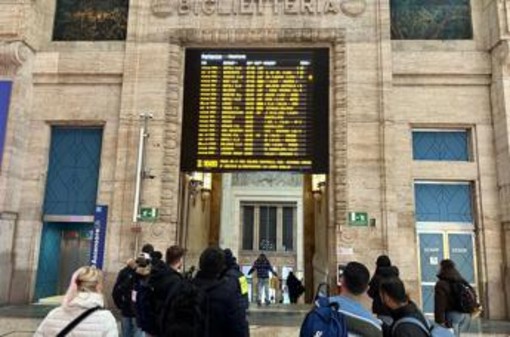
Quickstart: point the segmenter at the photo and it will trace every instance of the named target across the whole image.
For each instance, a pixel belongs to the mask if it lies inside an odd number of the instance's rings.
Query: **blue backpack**
[[[348,334],[345,316],[338,311],[338,303],[329,303],[329,287],[325,284],[320,284],[315,297],[315,307],[306,316],[301,326],[300,333],[300,337],[347,337]],[[327,290],[325,293],[321,292],[321,288],[325,286]]]
[[[454,333],[449,329],[443,327],[437,324],[431,323],[427,320],[427,327],[421,321],[416,318],[412,317],[404,317],[395,322],[392,329],[392,335],[394,335],[396,328],[401,324],[406,323],[410,323],[415,325],[419,327],[431,337],[455,337]]]

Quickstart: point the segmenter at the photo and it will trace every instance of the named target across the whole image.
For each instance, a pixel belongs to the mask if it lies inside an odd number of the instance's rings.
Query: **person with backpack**
[[[149,284],[149,280],[151,269],[150,258],[147,258],[148,253],[141,253],[136,260],[137,265],[136,272],[137,280],[134,287],[134,302],[136,317],[136,323],[144,333],[145,337],[156,336],[157,332],[156,321],[156,316],[153,305],[154,299],[154,288]]]
[[[410,300],[407,295],[404,284],[398,277],[390,277],[381,280],[379,289],[381,302],[387,308],[387,312],[393,321],[390,326],[383,325],[384,337],[429,337],[428,329],[429,325],[428,321],[423,314],[418,308],[415,303]]]
[[[173,297],[169,306],[165,306],[164,321],[166,325],[162,337],[247,337],[248,329],[245,309],[240,305],[237,291],[233,278],[222,276],[225,269],[225,261],[224,252],[218,247],[209,247],[203,251],[199,259],[199,270],[194,279],[183,279],[170,296]]]
[[[123,337],[142,337],[143,333],[136,323],[136,315],[133,302],[132,301],[132,294],[137,278],[135,270],[137,265],[134,259],[129,259],[127,262],[125,267],[119,271],[116,281],[113,288],[112,295],[113,300],[116,306],[121,312],[121,328]]]
[[[67,292],[63,300],[62,305],[50,311],[35,332],[34,337],[60,337],[68,335],[83,337],[97,336],[108,337],[118,337],[118,333],[116,321],[114,317],[110,311],[103,309],[104,305],[104,298],[102,293],[103,283],[103,272],[92,265],[80,268],[74,272]]]
[[[475,290],[469,284],[460,274],[453,261],[449,259],[441,260],[440,266],[440,270],[437,276],[438,280],[435,286],[434,301],[434,312],[435,322],[444,326],[453,328],[456,337],[460,336],[461,332],[468,329],[471,321],[471,314],[478,310],[479,306],[477,302]]]
[[[266,306],[270,304],[269,289],[269,272],[277,276],[277,272],[276,272],[268,259],[265,254],[261,253],[254,263],[250,270],[248,271],[248,275],[251,275],[255,270],[257,274],[257,304],[260,306],[262,303],[263,294]]]
[[[180,271],[183,265],[184,249],[178,246],[170,246],[166,252],[166,263],[161,260],[162,254],[158,251],[152,251],[150,260],[140,261],[137,271],[139,278],[136,288],[136,305],[137,321],[140,327],[145,333],[146,336],[160,336],[162,323],[160,318],[167,296],[182,278]]]
[[[152,254],[152,260],[151,272],[147,283],[154,293],[151,297],[152,302],[148,305],[153,312],[154,313],[150,316],[155,318],[156,321],[152,323],[155,327],[153,330],[158,337],[161,330],[161,323],[160,318],[168,295],[173,289],[183,278],[181,271],[183,266],[185,251],[183,248],[177,245],[174,245],[167,248],[165,255],[165,263],[161,259],[161,253],[157,252],[157,251]]]
[[[237,260],[233,253],[231,249],[228,248],[224,250],[226,268],[224,274],[226,277],[230,277],[235,281],[236,287],[238,291],[240,305],[248,312],[249,306],[248,287],[248,283],[246,277],[242,272],[239,265],[237,264]]]
[[[340,313],[339,310],[338,303],[331,301],[329,287],[328,283],[321,283],[318,287],[315,296],[313,309],[306,315],[304,320],[301,325],[299,337],[349,337],[345,315]]]
[[[372,313],[365,309],[362,303],[366,292],[368,288],[368,284],[370,279],[370,273],[366,266],[358,262],[349,262],[344,269],[340,280],[342,284],[340,295],[330,298],[330,302],[337,303],[339,312],[346,317],[347,328],[350,336],[377,337],[382,337],[382,330],[381,321],[374,317]]]
[[[297,303],[298,299],[305,291],[305,289],[301,281],[296,277],[292,271],[291,270],[288,274],[286,281],[286,287],[287,285],[290,301],[290,303],[295,304]]]
[[[380,255],[376,261],[376,269],[374,274],[372,278],[369,283],[369,288],[367,292],[369,296],[373,300],[372,305],[372,312],[380,317],[387,317],[391,316],[390,311],[384,304],[381,299],[379,292],[379,288],[381,281],[387,278],[395,277],[399,277],[399,272],[398,267],[392,266],[390,258],[386,255]]]

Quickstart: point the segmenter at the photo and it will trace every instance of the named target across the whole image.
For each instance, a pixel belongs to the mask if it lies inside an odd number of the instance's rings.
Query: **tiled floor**
[[[255,307],[251,308],[249,318],[251,326],[251,337],[294,337],[299,336],[299,328],[304,316],[310,307],[303,305],[291,309],[287,306]],[[8,306],[0,307],[0,337],[25,337],[32,336],[35,330],[42,319],[52,307],[39,305],[24,305],[20,306]],[[471,326],[471,332],[463,334],[462,337],[510,337],[510,322],[478,320]]]

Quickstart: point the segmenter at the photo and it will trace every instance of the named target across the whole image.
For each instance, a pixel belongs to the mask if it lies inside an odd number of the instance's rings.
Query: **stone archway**
[[[241,47],[272,47],[276,48],[293,46],[302,47],[330,47],[330,83],[331,87],[329,144],[330,148],[330,165],[325,199],[327,214],[327,238],[328,282],[333,285],[336,281],[337,242],[341,236],[341,228],[346,225],[347,195],[347,92],[345,34],[344,29],[212,29],[177,29],[169,32],[170,53],[168,69],[167,96],[167,106],[165,116],[163,172],[164,177],[161,198],[161,221],[174,224],[176,243],[178,223],[182,220],[179,216],[179,188],[180,166],[179,159],[182,122],[182,97],[184,62],[184,51],[187,46],[204,46],[211,47],[222,45]]]

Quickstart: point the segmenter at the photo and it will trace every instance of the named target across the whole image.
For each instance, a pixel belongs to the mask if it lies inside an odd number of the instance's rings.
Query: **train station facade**
[[[373,269],[376,256],[386,252],[397,266],[412,295],[428,313],[433,306],[433,287],[439,261],[446,257],[454,260],[465,277],[477,287],[487,318],[510,318],[510,116],[510,1],[484,0],[458,0],[447,3],[389,0],[184,0],[18,1],[0,2],[0,260],[4,267],[0,279],[0,303],[30,303],[62,293],[74,267],[92,261],[107,271],[107,286],[128,258],[135,255],[142,243],[151,242],[160,251],[177,242],[188,250],[187,268],[196,263],[199,252],[210,243],[233,249],[242,267],[248,267],[260,252],[265,252],[279,271],[293,270],[306,281],[308,297],[319,282],[335,284],[338,265],[357,259]],[[203,81],[191,81],[193,69],[203,69],[210,60],[226,54],[229,62],[257,55],[254,66],[273,66],[283,52],[311,55],[317,50],[325,51],[325,63],[302,78],[312,82],[324,77],[324,87],[310,87],[310,97],[325,100],[326,117],[310,125],[309,132],[326,140],[319,149],[310,147],[310,167],[289,167],[298,161],[284,157],[248,166],[250,158],[239,159],[238,166],[206,167],[223,161],[195,161],[195,171],[182,163],[190,151],[198,155],[203,140],[190,141],[189,128],[200,128],[201,116],[194,125],[187,99],[198,96],[196,111],[201,112]],[[300,69],[293,73],[281,71],[265,90],[278,99],[285,90],[271,92],[271,87],[283,85],[278,76],[293,76],[289,83],[296,85]],[[306,109],[315,122],[320,109],[312,104]],[[201,62],[192,63],[191,50],[201,51]],[[242,98],[246,115],[248,85],[243,86]],[[221,105],[231,93],[219,88]],[[312,56],[295,66],[306,67],[315,60]],[[227,151],[231,137],[218,145]],[[313,165],[322,160],[321,170]],[[267,116],[258,120],[269,124]]]

